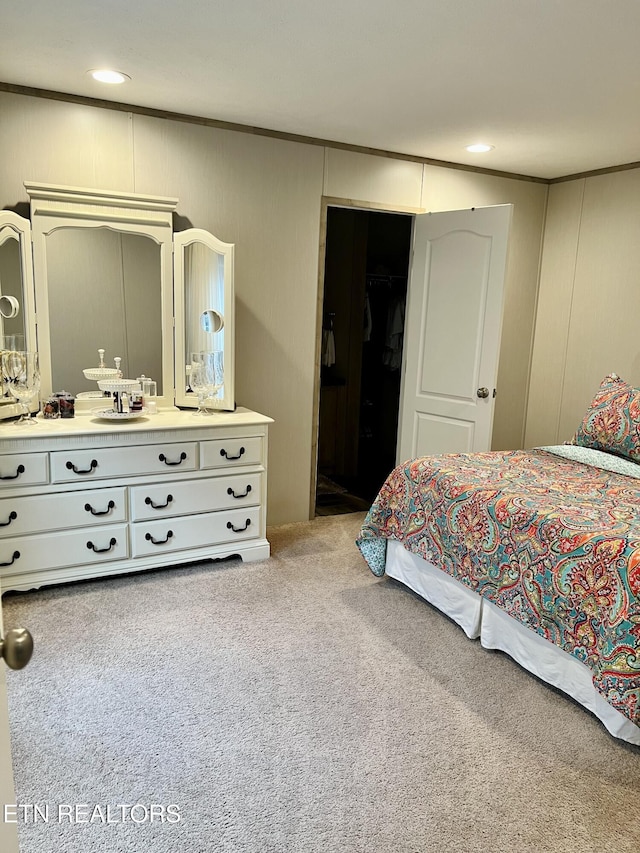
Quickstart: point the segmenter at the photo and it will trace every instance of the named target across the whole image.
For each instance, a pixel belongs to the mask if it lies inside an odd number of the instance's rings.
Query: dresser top
[[[138,435],[179,430],[199,431],[193,438],[214,437],[221,431],[226,432],[238,427],[243,428],[262,426],[272,423],[273,419],[245,408],[238,407],[234,412],[215,411],[205,416],[196,415],[194,411],[164,410],[132,420],[106,420],[97,418],[90,413],[81,413],[71,419],[43,419],[41,413],[35,418],[36,424],[18,425],[16,421],[0,421],[0,451],[10,452],[15,444],[47,442],[67,437],[71,439],[83,436],[107,439],[107,443],[114,443],[119,437],[127,444]]]

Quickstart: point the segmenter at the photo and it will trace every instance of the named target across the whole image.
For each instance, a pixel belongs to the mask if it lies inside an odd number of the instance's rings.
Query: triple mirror
[[[1,333],[24,333],[27,345],[40,353],[41,397],[64,390],[76,395],[79,409],[95,406],[96,383],[85,379],[82,370],[99,366],[98,348],[105,349],[105,366],[113,367],[116,356],[124,378],[137,378],[143,375],[156,381],[158,408],[197,407],[196,396],[189,384],[189,368],[193,351],[223,351],[224,385],[207,402],[207,408],[233,410],[235,406],[234,377],[234,306],[233,277],[234,247],[197,228],[173,234],[173,215],[178,199],[40,184],[24,183],[31,201],[31,223],[12,213],[0,212],[0,312],[10,313],[16,301],[20,308],[16,318],[2,318]],[[31,276],[31,242],[33,246],[33,280]]]

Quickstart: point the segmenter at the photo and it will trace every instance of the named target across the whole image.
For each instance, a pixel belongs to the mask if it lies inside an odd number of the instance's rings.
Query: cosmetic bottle
[[[138,412],[142,411],[143,407],[143,398],[142,391],[138,390],[132,390],[130,394],[130,410],[133,412]]]
[[[54,393],[53,397],[58,399],[59,413],[59,418],[73,418],[75,414],[75,397],[68,392],[63,390],[63,391]]]

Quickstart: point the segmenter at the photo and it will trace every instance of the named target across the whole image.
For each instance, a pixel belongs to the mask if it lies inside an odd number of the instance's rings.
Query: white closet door
[[[417,456],[454,452],[484,451],[490,448],[498,358],[501,334],[504,280],[512,205],[419,215],[415,217],[412,261],[407,298],[404,345],[404,368],[401,396],[397,463]]]

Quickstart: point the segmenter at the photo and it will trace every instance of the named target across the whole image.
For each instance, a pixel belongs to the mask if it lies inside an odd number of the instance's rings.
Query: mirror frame
[[[197,408],[197,396],[191,391],[187,391],[185,363],[186,353],[186,331],[185,327],[187,283],[185,279],[185,251],[188,246],[198,243],[206,246],[224,259],[223,293],[224,310],[220,311],[221,306],[204,304],[199,309],[203,313],[210,308],[223,314],[224,327],[224,379],[223,396],[207,401],[207,408],[233,411],[235,407],[235,312],[234,289],[234,263],[235,245],[221,241],[209,232],[201,229],[192,228],[174,234],[174,281],[175,303],[175,399],[178,406]]]
[[[173,313],[173,214],[179,199],[131,193],[126,193],[29,182],[24,183],[31,202],[31,228],[33,251],[33,279],[35,283],[35,308],[36,328],[41,374],[41,396],[47,396],[57,389],[52,389],[51,349],[49,319],[48,280],[46,245],[47,236],[60,228],[109,228],[116,231],[149,237],[160,246],[161,271],[160,275],[162,358],[162,396],[157,398],[158,408],[173,408],[175,396],[174,380]],[[78,409],[90,408],[96,401],[75,401]]]
[[[30,221],[12,211],[0,210],[0,245],[4,244],[8,239],[15,238],[18,242],[21,267],[22,285],[22,294],[23,298],[20,309],[22,313],[25,333],[25,344],[28,349],[36,349],[36,332],[33,271],[31,253],[32,237]]]
[[[22,302],[19,308],[22,314],[25,337],[25,346],[28,351],[37,349],[34,285],[32,259],[32,235],[30,221],[12,211],[0,210],[0,246],[10,239],[17,239],[20,259],[22,284]],[[0,419],[10,418],[19,415],[21,409],[18,404],[5,403],[0,406]],[[30,406],[31,412],[37,412],[39,405],[39,400],[35,397]]]

